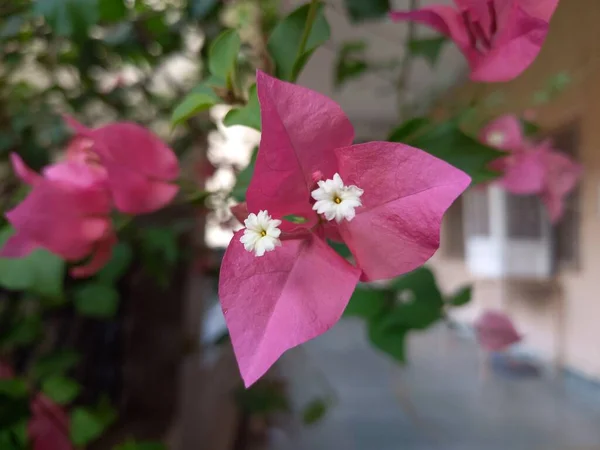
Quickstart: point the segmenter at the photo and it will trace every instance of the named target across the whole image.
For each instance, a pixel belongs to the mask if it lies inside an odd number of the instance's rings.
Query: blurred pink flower
[[[522,340],[522,336],[518,333],[509,317],[503,313],[498,311],[486,311],[475,321],[475,328],[479,344],[484,350],[492,352],[501,351],[505,350],[512,345]]]
[[[9,238],[0,252],[1,257],[24,257],[37,248],[44,248],[62,257],[68,261],[76,262],[91,256],[89,261],[71,270],[72,275],[78,277],[89,276],[101,268],[110,258],[113,244],[116,240],[109,216],[111,210],[110,199],[104,183],[104,178],[85,164],[77,162],[64,162],[46,167],[43,172],[43,176],[29,169],[17,154],[12,154],[11,159],[16,172],[22,180],[32,186],[30,193],[20,204],[6,214],[6,218],[15,229],[15,234]]]
[[[411,271],[428,260],[439,247],[440,222],[445,211],[470,183],[470,178],[461,171],[422,151],[402,144],[380,142],[352,145],[354,130],[348,119],[337,104],[317,92],[272,78],[259,71],[257,81],[263,132],[253,176],[246,195],[247,203],[234,209],[234,213],[247,227],[237,232],[228,247],[221,268],[219,295],[242,376],[247,387],[255,382],[285,351],[325,332],[338,321],[359,279],[367,281],[389,278]],[[325,238],[343,240],[350,249],[357,263],[355,268],[326,244]]]
[[[165,206],[173,200],[179,189],[175,181],[179,174],[178,159],[171,149],[150,131],[139,125],[127,122],[110,124],[94,129],[87,128],[70,117],[64,118],[76,134],[76,140],[71,145],[67,157],[82,160],[93,166],[102,168],[106,171],[107,185],[117,209],[122,212],[132,214],[141,214],[155,211]]]
[[[550,20],[559,0],[455,0],[456,7],[444,5],[434,5],[411,11],[394,11],[389,14],[394,21],[412,20],[432,27],[442,34],[452,39],[467,58],[471,71],[470,78],[475,81],[488,82],[504,82],[512,80],[522,73],[536,58],[547,35]]]
[[[546,206],[551,222],[556,223],[563,215],[565,197],[574,189],[583,172],[582,166],[574,161],[562,152],[553,148],[550,140],[535,144],[527,140],[524,135],[518,118],[511,115],[505,115],[494,120],[483,129],[481,135],[481,140],[491,146],[506,151],[509,155],[492,162],[491,168],[503,174],[497,181],[507,191],[514,194],[538,194]]]

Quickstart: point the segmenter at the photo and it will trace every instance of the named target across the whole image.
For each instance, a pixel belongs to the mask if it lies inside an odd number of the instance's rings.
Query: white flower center
[[[505,141],[505,134],[502,132],[498,131],[494,131],[489,133],[487,139],[488,143],[494,146],[499,147],[503,145]]]
[[[279,237],[282,231],[277,227],[281,224],[281,220],[272,219],[266,210],[262,210],[257,214],[251,213],[244,222],[246,227],[240,241],[248,252],[254,252],[257,257],[263,256],[266,252],[274,250],[276,246],[282,245]]]
[[[317,201],[313,206],[313,210],[316,210],[318,214],[324,214],[327,221],[336,220],[338,223],[345,219],[349,221],[355,217],[355,208],[362,206],[360,199],[364,191],[355,185],[345,186],[339,174],[336,173],[332,179],[318,182],[318,188],[311,192],[311,196]]]

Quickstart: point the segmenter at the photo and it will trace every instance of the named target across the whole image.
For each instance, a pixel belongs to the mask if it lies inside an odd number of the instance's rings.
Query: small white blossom
[[[282,231],[277,227],[281,224],[281,220],[272,219],[266,210],[262,210],[257,214],[251,213],[244,222],[245,226],[244,234],[240,239],[246,250],[250,252],[254,252],[257,257],[263,256],[266,252],[274,250],[276,246],[282,245],[279,237]]]
[[[491,145],[495,146],[496,147],[501,147],[505,142],[506,137],[504,132],[498,131],[493,131],[488,134],[487,138],[487,142]]]
[[[326,219],[330,221],[335,219],[338,223],[345,219],[349,221],[355,217],[355,208],[362,206],[360,199],[364,191],[355,185],[345,186],[339,174],[336,173],[332,179],[318,182],[318,188],[310,194],[317,201],[313,206],[313,210],[316,210],[318,214],[324,214]]]

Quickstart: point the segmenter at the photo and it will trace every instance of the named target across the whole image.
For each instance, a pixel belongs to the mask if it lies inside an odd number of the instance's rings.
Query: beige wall
[[[540,124],[549,132],[577,120],[581,123],[579,156],[585,168],[579,199],[580,217],[580,268],[561,271],[555,279],[544,282],[522,282],[477,280],[475,284],[475,300],[472,305],[456,314],[459,319],[470,321],[485,307],[498,307],[506,310],[526,336],[525,346],[546,359],[563,363],[569,368],[595,379],[600,378],[600,0],[562,0],[551,24],[551,30],[544,48],[535,64],[524,74],[512,83],[504,85],[466,86],[451,95],[453,99],[470,98],[474,92],[502,91],[504,102],[493,114],[509,111],[518,112],[531,107],[533,92],[542,88],[550,75],[567,69],[574,79],[572,86],[551,103],[535,109]],[[453,289],[471,279],[462,261],[445,259],[443,247],[433,262],[444,288]],[[448,238],[448,229],[442,236]]]

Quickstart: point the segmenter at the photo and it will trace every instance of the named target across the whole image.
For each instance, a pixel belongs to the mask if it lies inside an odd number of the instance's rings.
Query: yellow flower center
[[[336,196],[335,198],[334,196],[334,201],[336,204],[340,204],[342,201],[342,199],[340,197]]]
[[[261,233],[260,233],[262,237],[265,237],[267,234],[265,230],[262,230]]]

